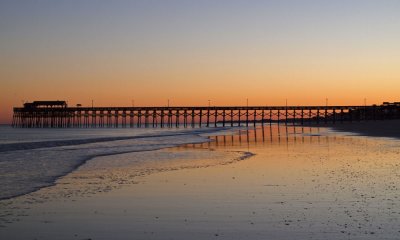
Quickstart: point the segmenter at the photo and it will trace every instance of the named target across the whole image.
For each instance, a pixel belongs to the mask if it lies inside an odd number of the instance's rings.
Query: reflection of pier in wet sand
[[[255,146],[258,144],[264,145],[271,144],[291,144],[308,142],[309,143],[316,142],[323,143],[329,141],[329,137],[326,132],[322,133],[324,128],[306,126],[294,125],[273,124],[271,125],[266,125],[255,128],[240,128],[230,134],[215,136],[210,136],[211,143],[209,142],[198,144],[189,144],[178,148],[209,148],[214,146],[217,147],[239,147],[247,145],[251,145]],[[335,141],[339,141],[341,137],[336,135],[332,135]]]

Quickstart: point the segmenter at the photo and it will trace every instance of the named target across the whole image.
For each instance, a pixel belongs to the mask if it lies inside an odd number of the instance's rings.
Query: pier
[[[291,124],[296,125],[319,124],[359,121],[368,121],[400,118],[400,102],[390,103],[386,102],[380,105],[348,106],[187,106],[153,107],[85,107],[79,106],[69,107],[65,101],[37,101],[30,103],[25,103],[23,107],[14,107],[12,126],[16,128],[129,128],[199,127],[249,126],[272,124]]]

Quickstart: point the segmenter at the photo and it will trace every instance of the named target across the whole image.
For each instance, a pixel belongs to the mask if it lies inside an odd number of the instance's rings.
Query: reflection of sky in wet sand
[[[210,239],[214,238],[235,239],[396,239],[399,233],[400,213],[398,198],[400,145],[398,141],[345,136],[329,134],[325,129],[275,126],[253,131],[241,130],[239,135],[210,137],[214,142],[179,147],[156,152],[124,155],[95,159],[74,173],[61,180],[59,185],[32,195],[31,198],[42,199],[45,203],[26,204],[30,197],[21,198],[19,206],[28,206],[27,216],[20,216],[21,221],[0,229],[0,234],[13,232],[22,236],[40,236],[47,235],[49,239],[61,236],[67,239],[78,238],[108,239],[112,236],[118,236],[122,239]],[[72,184],[83,190],[85,185],[114,186],[113,179],[118,179],[124,187],[99,194],[93,194],[94,188],[88,188],[89,194],[67,194],[64,199],[58,193]],[[243,161],[231,161],[247,151],[257,154]],[[147,158],[150,162],[126,160]],[[42,196],[52,196],[51,192],[58,196],[47,200]],[[162,156],[166,157],[164,163],[156,160]],[[94,184],[103,177],[104,182]],[[140,183],[131,185],[129,181],[136,182]],[[99,188],[102,193],[105,188]]]

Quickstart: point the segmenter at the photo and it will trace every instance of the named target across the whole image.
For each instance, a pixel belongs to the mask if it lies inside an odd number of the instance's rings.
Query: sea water
[[[208,136],[228,129],[224,128],[156,128],[98,129],[40,129],[12,128],[3,124],[0,128],[0,183],[0,200],[22,195],[54,184],[57,179],[71,172],[92,158],[134,152],[151,151],[185,144],[205,142],[209,141]]]

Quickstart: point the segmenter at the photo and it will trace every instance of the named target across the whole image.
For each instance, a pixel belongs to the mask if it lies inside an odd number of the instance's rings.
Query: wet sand
[[[398,140],[400,137],[400,120],[386,120],[382,121],[376,121],[358,122],[348,123],[350,122],[331,124],[319,125],[325,127],[329,127],[336,131],[347,132],[352,132],[362,136],[383,137],[397,138]]]
[[[215,136],[212,143],[194,144],[155,152],[122,154],[117,158],[107,156],[92,160],[72,174],[66,176],[55,186],[12,200],[2,201],[0,206],[2,223],[0,229],[0,239],[304,239],[398,239],[400,222],[399,182],[400,170],[400,141],[334,134],[322,128],[274,126],[254,131],[241,131],[235,136]],[[172,154],[176,156],[174,161],[158,162],[150,159]],[[133,164],[129,159],[151,160]]]

